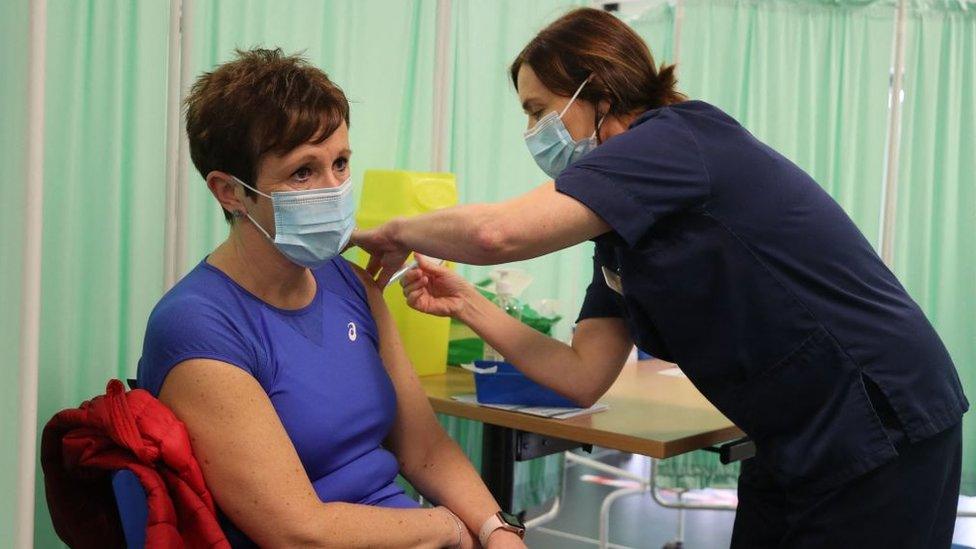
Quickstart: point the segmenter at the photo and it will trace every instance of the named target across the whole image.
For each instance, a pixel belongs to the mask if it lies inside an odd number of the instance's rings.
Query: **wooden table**
[[[456,367],[449,367],[446,374],[421,377],[421,382],[435,412],[484,422],[483,473],[486,483],[506,510],[511,510],[515,462],[584,445],[593,445],[662,459],[727,442],[745,436],[740,430],[712,406],[684,376],[677,377],[661,374],[675,366],[657,359],[627,364],[612,387],[600,401],[609,405],[609,409],[595,414],[562,420],[550,419],[463,403],[452,399],[453,395],[469,395],[475,392],[473,374]]]

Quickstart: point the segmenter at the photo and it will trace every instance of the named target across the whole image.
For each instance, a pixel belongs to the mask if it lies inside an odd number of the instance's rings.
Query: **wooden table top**
[[[420,377],[421,382],[433,407],[436,412],[490,424],[662,459],[725,442],[744,436],[742,432],[710,404],[685,376],[676,377],[659,373],[675,366],[659,359],[626,364],[612,388],[599,401],[609,405],[609,409],[599,413],[562,420],[545,418],[463,403],[452,399],[453,395],[469,395],[475,392],[473,374],[457,367],[449,367],[446,374]]]

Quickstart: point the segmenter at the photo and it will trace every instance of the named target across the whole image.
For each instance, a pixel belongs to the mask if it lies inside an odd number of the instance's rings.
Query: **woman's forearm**
[[[531,379],[583,405],[589,405],[599,398],[616,376],[618,370],[594,364],[589,367],[574,348],[537,331],[508,315],[475,290],[471,290],[466,297],[466,305],[458,315],[458,319],[467,325],[511,363]]]
[[[307,521],[306,528],[290,539],[282,540],[281,547],[364,548],[440,548],[453,546],[457,540],[457,527],[450,515],[439,509],[394,509],[375,506],[333,502],[322,505],[317,517]]]
[[[458,516],[475,536],[484,522],[501,509],[483,483],[479,475],[457,444],[442,431],[442,436],[428,448],[422,461],[402,471],[405,478],[419,491],[429,499],[448,508]]]

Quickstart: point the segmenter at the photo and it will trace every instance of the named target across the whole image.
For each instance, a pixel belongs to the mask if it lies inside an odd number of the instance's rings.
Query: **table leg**
[[[503,511],[513,513],[514,499],[514,472],[516,457],[516,430],[488,424],[484,424],[482,452],[482,477],[489,490],[499,504]]]

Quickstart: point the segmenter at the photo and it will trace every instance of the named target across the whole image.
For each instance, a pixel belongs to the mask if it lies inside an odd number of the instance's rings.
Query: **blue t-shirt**
[[[324,502],[344,502],[404,508],[417,506],[394,482],[399,467],[395,456],[381,445],[391,430],[396,414],[396,393],[379,355],[378,332],[361,282],[346,261],[339,257],[313,272],[318,287],[311,303],[302,309],[285,310],[269,305],[240,286],[219,269],[203,261],[169,291],[156,306],[150,316],[138,370],[138,386],[157,396],[168,373],[178,364],[189,359],[213,359],[239,367],[257,380],[268,396],[298,454],[319,498]],[[240,533],[225,525],[229,538],[240,539]]]
[[[688,101],[643,113],[627,131],[610,139],[558,175],[555,189],[580,201],[609,224],[613,231],[596,238],[595,271],[579,318],[624,317],[639,348],[677,363],[704,395],[757,442],[757,458],[785,485],[824,488],[842,483],[898,455],[887,427],[891,421],[913,443],[957,424],[968,405],[951,358],[930,323],[843,210],[808,174],[753,136],[726,113],[703,101]],[[875,409],[875,404],[893,410],[893,419]],[[868,396],[876,388],[880,402]]]

